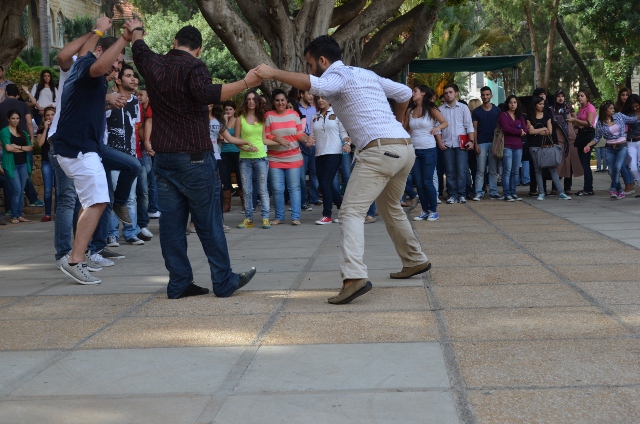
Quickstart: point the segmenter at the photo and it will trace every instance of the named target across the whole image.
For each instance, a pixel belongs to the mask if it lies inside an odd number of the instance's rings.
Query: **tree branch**
[[[366,0],[351,0],[341,6],[334,8],[331,16],[331,20],[329,24],[329,28],[333,28],[338,26],[343,25],[355,18],[362,10],[366,4]]]
[[[559,18],[556,22],[556,28],[566,47],[576,63],[586,81],[592,96],[592,98],[600,98],[601,96],[597,87],[588,69],[566,33],[563,27],[562,23]]]
[[[29,4],[29,0],[11,0],[7,1],[3,0],[0,10],[0,63],[6,71],[20,53],[22,49],[28,42],[25,37],[20,36],[20,22],[23,10]]]
[[[240,10],[251,26],[252,28],[256,29],[263,38],[265,38],[268,43],[274,38],[269,20],[265,19],[268,14],[267,9],[260,0],[235,0]]]
[[[438,0],[429,7],[425,6],[417,18],[418,24],[410,35],[402,45],[385,61],[377,64],[369,69],[384,77],[390,77],[395,75],[399,72],[412,60],[421,52],[437,20],[439,12],[444,6],[447,0]]]
[[[341,46],[345,43],[351,40],[358,40],[366,36],[385,22],[402,4],[405,0],[373,0],[368,7],[347,24],[337,30],[333,36]]]
[[[369,67],[373,62],[382,52],[387,45],[399,34],[409,31],[415,26],[425,6],[423,3],[411,9],[408,13],[399,17],[386,25],[382,28],[364,45],[361,57],[361,67]]]
[[[534,75],[534,79],[536,83],[536,86],[541,87],[542,83],[539,69],[540,63],[539,51],[536,34],[531,13],[530,4],[529,5],[530,0],[525,0],[524,7],[528,25],[531,41],[531,46],[532,52],[535,58]]]
[[[543,81],[543,87],[548,88],[550,78],[553,50],[555,41],[556,25],[558,20],[559,0],[553,0],[552,15],[550,25],[549,36],[547,42],[547,46],[545,67],[545,71]]]

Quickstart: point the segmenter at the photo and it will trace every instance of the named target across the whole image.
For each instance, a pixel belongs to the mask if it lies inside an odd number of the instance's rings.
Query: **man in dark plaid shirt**
[[[255,267],[242,274],[232,273],[226,239],[223,231],[222,214],[220,203],[220,182],[208,126],[208,104],[217,104],[246,89],[259,85],[262,81],[251,70],[243,80],[227,84],[213,84],[206,65],[198,58],[202,48],[202,36],[198,29],[187,25],[176,34],[172,49],[165,55],[153,53],[143,40],[144,31],[142,27],[130,28],[133,34],[133,57],[138,70],[145,80],[147,91],[154,108],[154,122],[151,138],[155,154],[154,169],[157,179],[160,220],[160,239],[163,256],[170,276],[167,292],[169,299],[206,294],[210,290],[194,285],[192,269],[188,258],[185,230],[189,212],[209,262],[214,295],[221,297],[227,297],[249,282],[255,273]]]

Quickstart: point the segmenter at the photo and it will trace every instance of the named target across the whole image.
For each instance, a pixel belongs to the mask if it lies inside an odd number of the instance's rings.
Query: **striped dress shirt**
[[[330,103],[337,116],[350,136],[357,149],[362,149],[370,142],[378,138],[409,138],[410,136],[397,120],[386,99],[390,98],[397,102],[402,103],[407,101],[411,98],[412,92],[410,88],[404,85],[379,76],[372,71],[361,68],[344,65],[342,61],[336,61],[319,77],[310,74],[311,89],[309,90],[312,94],[325,97]]]
[[[221,85],[213,84],[206,65],[189,53],[181,50],[172,49],[165,56],[152,52],[143,40],[137,40],[132,47],[134,61],[138,70],[144,79],[150,100],[153,104],[154,122],[151,137],[154,151],[166,153],[209,151],[213,150],[209,132],[208,104],[220,103]]]
[[[269,168],[297,168],[303,166],[303,160],[298,141],[299,138],[304,135],[300,118],[294,110],[286,110],[284,114],[279,114],[274,111],[268,111],[265,115],[265,134],[268,140],[274,140],[276,137],[285,139],[288,143],[287,148],[281,145],[273,146],[268,146]]]

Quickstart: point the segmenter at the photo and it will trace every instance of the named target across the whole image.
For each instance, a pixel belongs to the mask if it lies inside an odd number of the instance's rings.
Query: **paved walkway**
[[[635,218],[640,212],[640,198],[609,202],[602,191],[595,197],[563,203],[550,197],[543,202],[470,202],[466,205],[443,205],[439,222],[416,222],[416,230],[434,266],[430,273],[406,281],[389,280],[388,273],[401,267],[381,221],[367,226],[366,260],[375,290],[346,306],[327,305],[326,298],[339,288],[339,225],[313,226],[320,211],[304,212],[302,227],[278,226],[271,229],[232,230],[227,237],[235,270],[257,266],[259,273],[249,285],[228,300],[207,296],[176,301],[167,300],[164,291],[167,278],[157,238],[145,245],[119,247],[127,257],[99,274],[104,282],[96,287],[73,284],[54,267],[52,247],[52,222],[0,226],[0,422],[156,423],[386,423],[571,423],[634,423],[640,421],[640,252],[634,245],[640,238]],[[194,234],[190,253],[198,284],[207,285],[208,266]],[[241,221],[237,209],[226,215],[230,225]],[[152,221],[151,230],[157,234],[157,221]]]

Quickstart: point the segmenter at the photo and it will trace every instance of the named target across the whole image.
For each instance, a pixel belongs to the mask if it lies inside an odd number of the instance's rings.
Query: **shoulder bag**
[[[540,168],[549,168],[558,167],[562,162],[562,147],[559,145],[554,145],[552,139],[548,136],[544,136],[542,142],[541,147],[536,153],[536,157],[538,164]]]
[[[492,145],[492,154],[495,159],[500,159],[503,157],[504,147],[504,134],[502,129],[499,123],[498,123],[495,130]]]

